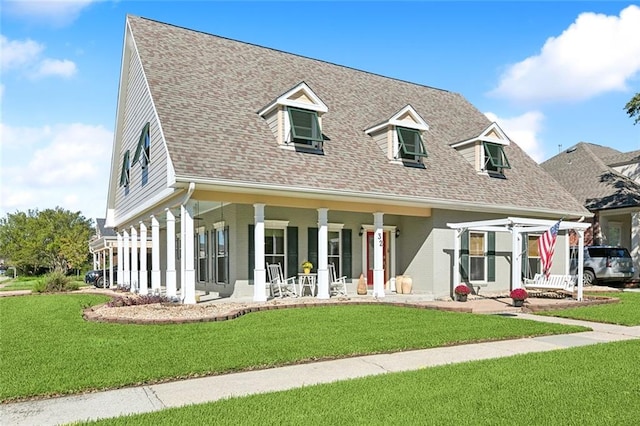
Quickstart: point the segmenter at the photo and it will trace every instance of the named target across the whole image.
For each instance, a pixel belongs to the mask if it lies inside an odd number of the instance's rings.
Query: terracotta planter
[[[357,285],[357,294],[360,295],[366,295],[367,293],[367,287],[365,279],[363,274],[361,274]]]
[[[409,275],[405,275],[403,276],[402,285],[402,293],[405,294],[410,294],[412,291],[412,279]]]
[[[524,303],[524,300],[519,300],[513,299],[513,306],[516,307],[522,307]]]
[[[396,275],[395,285],[395,289],[397,294],[402,294],[402,287],[403,277],[402,275],[398,275],[397,277]]]

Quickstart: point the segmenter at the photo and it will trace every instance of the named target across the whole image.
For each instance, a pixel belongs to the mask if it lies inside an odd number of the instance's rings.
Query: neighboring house
[[[127,18],[107,208],[107,226],[116,229],[119,286],[130,286],[142,293],[163,291],[170,296],[179,295],[185,303],[194,303],[196,290],[227,296],[252,296],[257,301],[267,300],[266,263],[280,263],[286,276],[298,275],[302,261],[311,260],[318,284],[318,298],[328,298],[328,263],[334,264],[338,274],[356,280],[362,273],[376,298],[392,290],[396,275],[407,274],[413,278],[413,292],[436,298],[452,295],[455,234],[446,224],[518,216],[557,221],[562,216],[568,220],[591,214],[465,98],[458,94],[132,16]],[[462,233],[463,279],[486,292],[503,291],[513,286],[510,272],[512,237],[508,234],[479,229]],[[569,244],[564,244],[554,267],[560,272]],[[139,255],[140,240],[148,243],[151,260]],[[567,241],[564,230],[558,240]]]
[[[592,228],[586,232],[585,241],[586,245],[606,245],[623,246],[629,249],[633,258],[636,271],[640,271],[640,150],[622,153],[614,149],[590,143],[581,142],[576,145],[542,163],[541,166],[550,174],[590,211],[594,213],[592,220]]]

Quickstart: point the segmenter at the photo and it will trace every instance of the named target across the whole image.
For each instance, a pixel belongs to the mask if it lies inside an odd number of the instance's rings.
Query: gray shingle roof
[[[633,180],[618,173],[607,165],[609,159],[622,158],[628,158],[627,155],[613,149],[594,144],[581,142],[576,145],[542,163],[542,167],[589,209],[593,211],[604,209],[627,207],[640,205],[640,185]],[[607,158],[607,162],[602,160]]]
[[[504,149],[513,169],[505,171],[506,179],[496,179],[481,175],[449,144],[477,136],[490,125],[489,120],[459,94],[394,79],[333,64],[177,27],[130,15],[128,20],[162,126],[172,162],[178,179],[200,178],[241,182],[247,185],[268,184],[278,187],[300,187],[307,190],[354,192],[382,196],[402,196],[419,200],[461,201],[492,207],[496,205],[537,210],[553,210],[583,214],[583,207],[515,144]],[[260,109],[304,80],[330,110],[323,115],[324,155],[306,154],[279,149],[266,121],[257,114]],[[364,130],[387,119],[407,104],[411,105],[430,126],[424,142],[429,155],[425,161],[426,169],[419,169],[391,163]]]

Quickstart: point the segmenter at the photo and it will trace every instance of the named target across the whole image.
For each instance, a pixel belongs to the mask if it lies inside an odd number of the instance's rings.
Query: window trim
[[[415,161],[417,162],[424,158],[428,157],[428,154],[425,148],[421,132],[419,130],[407,127],[401,126],[395,126],[395,130],[397,141],[397,152],[396,157],[398,160]],[[404,132],[412,133],[418,139],[419,145],[415,144],[418,146],[420,152],[412,151],[409,150],[402,134]],[[401,152],[406,155],[413,156],[413,159],[402,156]]]

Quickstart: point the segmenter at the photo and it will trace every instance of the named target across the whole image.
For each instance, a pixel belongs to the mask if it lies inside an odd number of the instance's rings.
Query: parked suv
[[[584,285],[588,285],[597,284],[601,282],[625,282],[632,278],[634,274],[633,262],[629,252],[626,248],[609,246],[590,246],[584,248],[584,256],[583,279]],[[571,247],[571,274],[577,274],[577,247]]]
[[[105,287],[105,280],[104,271],[101,269],[97,270],[91,270],[87,272],[84,279],[85,283],[93,285],[96,287],[101,288]],[[106,273],[106,286],[109,287],[109,271],[107,268]],[[113,272],[114,276],[114,282],[116,281],[117,275],[117,270],[114,268]]]

